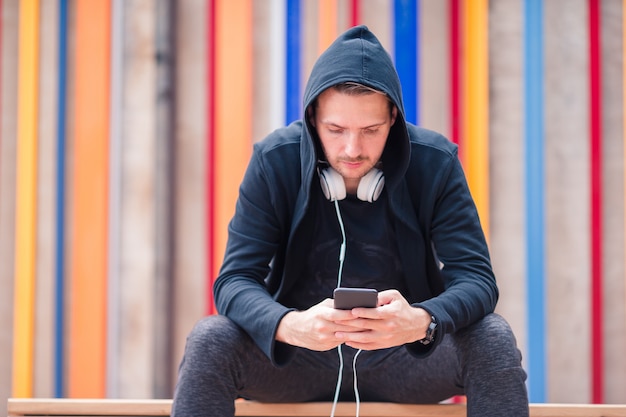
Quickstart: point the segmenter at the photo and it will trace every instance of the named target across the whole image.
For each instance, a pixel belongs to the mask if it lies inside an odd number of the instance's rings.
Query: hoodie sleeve
[[[431,148],[424,151],[424,170],[422,174],[427,182],[423,187],[424,193],[420,195],[422,204],[418,210],[418,217],[425,230],[426,242],[431,248],[432,259],[427,260],[437,264],[431,271],[442,285],[442,291],[434,297],[413,305],[424,308],[439,321],[435,346],[409,346],[409,349],[417,353],[426,353],[439,343],[446,333],[453,333],[460,329],[468,326],[494,311],[499,294],[491,264],[487,244],[476,207],[455,149],[451,152],[435,151]]]
[[[277,215],[272,199],[267,175],[259,151],[256,147],[240,187],[236,210],[228,228],[228,240],[224,260],[218,277],[214,285],[214,296],[218,312],[228,317],[244,329],[275,365],[279,365],[276,355],[280,351],[281,363],[289,358],[289,349],[274,340],[279,321],[291,310],[274,300],[267,287],[265,279],[270,271],[270,266],[281,245],[281,240],[284,234],[282,221]]]

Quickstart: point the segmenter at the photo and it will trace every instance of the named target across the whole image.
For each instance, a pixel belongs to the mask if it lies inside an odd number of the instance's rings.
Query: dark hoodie
[[[437,342],[427,346],[416,343],[406,346],[414,354],[424,354],[436,347],[446,333],[454,332],[473,323],[494,310],[498,293],[483,232],[457,154],[456,146],[437,133],[417,127],[405,121],[400,82],[391,58],[374,35],[363,25],[346,30],[319,58],[312,70],[304,95],[305,112],[321,92],[334,85],[348,81],[357,82],[387,93],[398,108],[398,117],[390,133],[382,158],[386,183],[384,196],[388,197],[407,285],[409,302],[425,309],[435,316],[439,324]],[[305,262],[313,228],[304,219],[309,206],[312,187],[319,187],[316,169],[320,151],[317,136],[309,124],[299,121],[273,132],[256,145],[240,188],[235,214],[229,225],[229,235],[223,265],[214,286],[214,295],[218,311],[240,325],[275,364],[280,365],[288,361],[295,348],[274,341],[279,321],[292,309],[280,303],[300,275],[300,266]]]

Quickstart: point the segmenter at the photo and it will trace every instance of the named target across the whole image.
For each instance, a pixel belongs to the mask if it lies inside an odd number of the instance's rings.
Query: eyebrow
[[[331,121],[326,121],[322,120],[320,123],[328,126],[332,126],[338,128],[345,128],[345,126],[343,126]],[[378,127],[383,125],[387,122],[382,122],[378,123],[374,123],[374,124],[362,127],[359,129],[370,129]]]

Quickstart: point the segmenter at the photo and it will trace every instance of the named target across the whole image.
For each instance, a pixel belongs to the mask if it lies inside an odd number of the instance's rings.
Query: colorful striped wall
[[[626,402],[626,122],[626,0],[183,0],[2,0],[0,11],[0,401],[11,396],[107,397],[136,398],[170,397],[186,336],[196,320],[215,311],[210,292],[225,247],[226,229],[253,143],[277,127],[300,117],[302,88],[316,58],[340,32],[355,24],[367,24],[388,48],[402,80],[408,120],[443,133],[459,145],[461,158],[488,237],[501,295],[498,310],[512,324],[525,360],[531,402]]]

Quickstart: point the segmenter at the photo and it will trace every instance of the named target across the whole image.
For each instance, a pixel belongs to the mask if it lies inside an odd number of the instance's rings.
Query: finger
[[[351,310],[351,314],[353,318],[364,319],[380,319],[381,315],[378,307],[376,308],[355,308]]]
[[[371,343],[376,341],[377,339],[374,332],[370,330],[366,329],[354,329],[350,331],[339,331],[335,333],[335,337],[339,340],[346,342]]]
[[[385,290],[378,293],[378,304],[379,306],[388,304],[396,300],[401,299],[403,298],[401,294],[396,290]]]
[[[334,307],[334,303],[332,299],[328,298],[327,298],[318,304],[326,307],[330,307],[332,308]]]
[[[367,319],[363,319],[359,318],[360,319],[354,319],[347,322],[339,322],[337,323],[348,327],[352,331],[372,331],[380,329],[381,322],[378,320]]]
[[[347,322],[355,319],[356,317],[352,314],[351,310],[343,310],[331,309],[333,310],[328,313],[327,319],[336,322],[341,322],[339,321]]]

